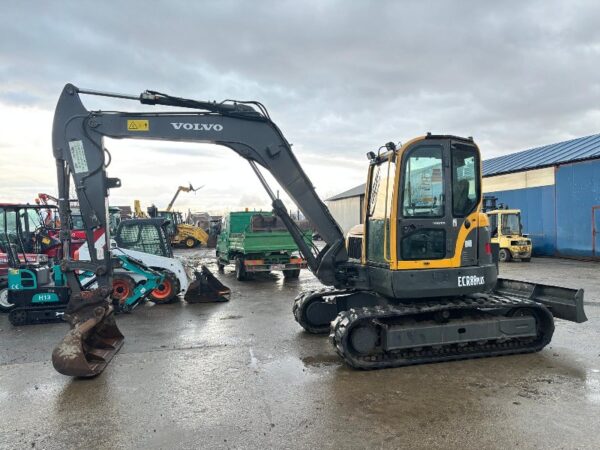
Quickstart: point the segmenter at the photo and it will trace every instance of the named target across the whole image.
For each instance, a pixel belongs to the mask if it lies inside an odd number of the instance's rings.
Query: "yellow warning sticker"
[[[130,131],[149,131],[149,121],[147,120],[127,120],[127,130]]]

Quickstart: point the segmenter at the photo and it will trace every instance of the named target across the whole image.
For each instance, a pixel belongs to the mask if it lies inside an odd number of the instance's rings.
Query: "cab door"
[[[477,250],[478,240],[476,226],[470,231],[472,219],[468,216],[476,211],[480,196],[479,177],[479,153],[475,145],[449,139],[426,138],[411,145],[403,151],[401,158],[402,163],[400,177],[401,194],[398,198],[397,239],[397,268],[402,269],[457,267],[477,264]]]
[[[370,169],[368,196],[365,207],[365,247],[362,251],[369,265],[389,268],[392,260],[391,251],[391,234],[390,219],[392,215],[392,207],[395,196],[396,152],[392,151],[374,161]]]

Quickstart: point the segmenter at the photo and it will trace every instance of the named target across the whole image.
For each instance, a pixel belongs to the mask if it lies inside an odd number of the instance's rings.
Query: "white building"
[[[340,226],[345,234],[355,225],[362,223],[362,213],[364,204],[365,184],[362,184],[325,200],[326,203],[333,216]]]

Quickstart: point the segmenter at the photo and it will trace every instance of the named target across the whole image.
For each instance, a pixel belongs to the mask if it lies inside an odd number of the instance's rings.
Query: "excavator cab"
[[[393,143],[388,144],[384,153],[369,155],[369,168],[364,216],[364,233],[362,261],[376,285],[372,287],[379,292],[398,298],[439,297],[491,289],[496,284],[496,270],[489,245],[488,219],[478,211],[481,199],[480,151],[472,140],[455,137],[428,135],[411,141],[397,150]],[[474,281],[467,286],[459,285],[459,276]]]
[[[168,233],[169,221],[162,218],[153,218],[149,219],[133,219],[121,221],[117,227],[114,236],[117,247],[121,248],[134,250],[158,256],[173,258],[173,253],[172,248],[168,239]]]

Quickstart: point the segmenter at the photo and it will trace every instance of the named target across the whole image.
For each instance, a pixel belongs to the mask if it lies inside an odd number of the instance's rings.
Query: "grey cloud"
[[[146,88],[202,99],[242,98],[259,100],[265,103],[298,152],[361,156],[388,140],[405,140],[427,131],[474,135],[490,156],[574,136],[597,132],[600,91],[597,73],[600,49],[600,30],[597,26],[600,4],[593,1],[566,2],[541,0],[529,2],[340,1],[190,2],[86,2],[40,3],[15,2],[3,7],[3,25],[0,30],[0,100],[7,103],[34,104],[51,109],[65,81],[93,88],[136,93]],[[115,103],[92,100],[99,107],[112,107]]]

